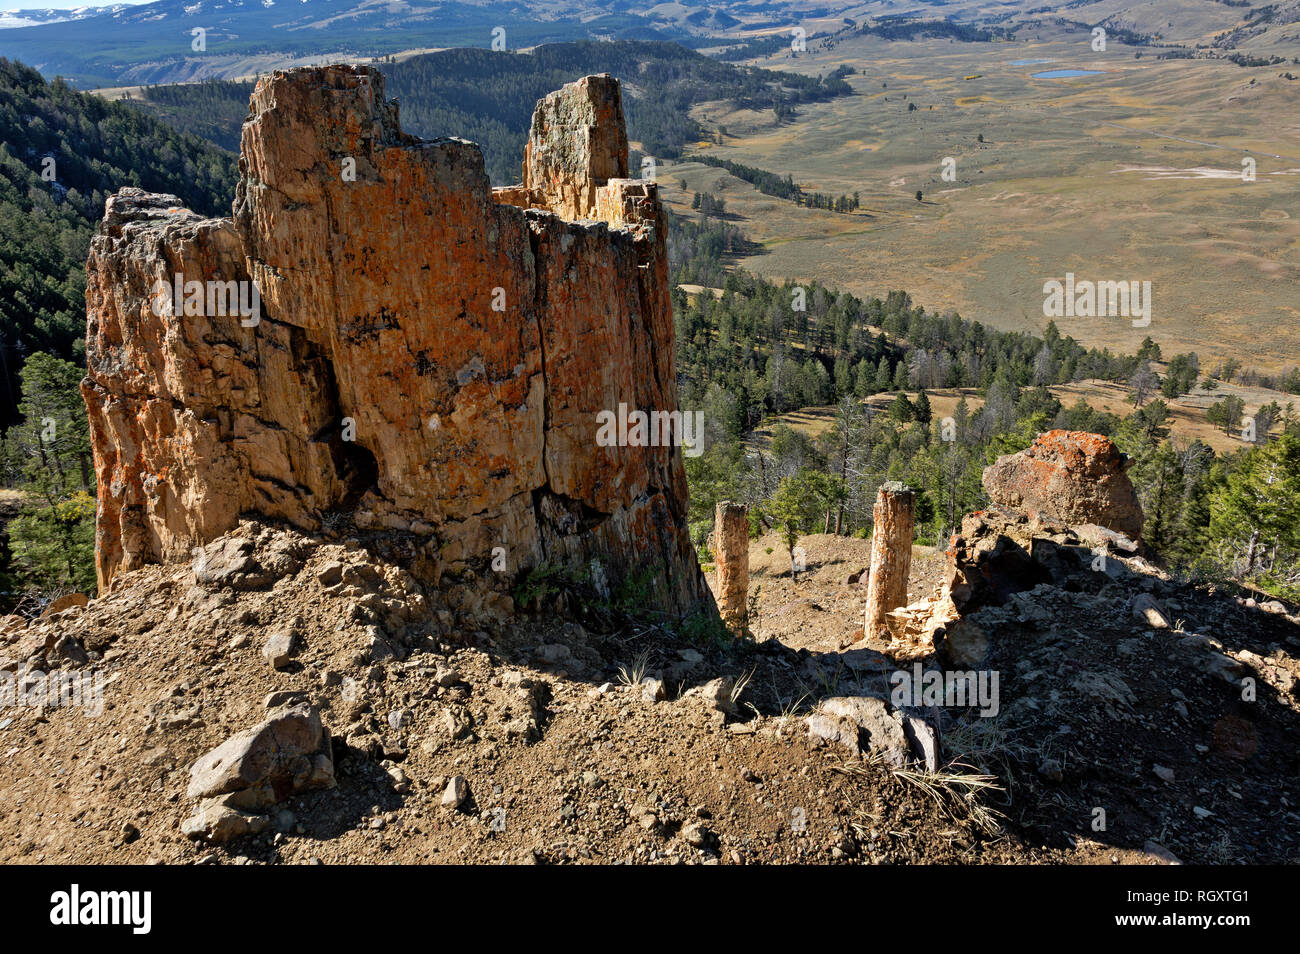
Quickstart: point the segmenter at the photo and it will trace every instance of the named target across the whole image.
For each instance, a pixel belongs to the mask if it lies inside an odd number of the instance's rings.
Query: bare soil
[[[1196,669],[1178,634],[1146,635],[1115,595],[1043,593],[1029,618],[992,622],[1002,679],[1002,714],[990,720],[947,711],[943,773],[905,772],[810,741],[802,719],[822,697],[875,691],[890,661],[854,639],[863,594],[845,578],[865,566],[869,541],[819,536],[804,540],[809,572],[790,580],[787,555],[769,539],[754,542],[751,591],[757,593],[754,639],[684,639],[662,627],[579,612],[513,617],[485,629],[462,630],[437,611],[438,597],[356,540],[323,540],[253,523],[241,528],[265,552],[291,556],[278,579],[258,590],[199,586],[189,564],[135,570],[105,597],[2,637],[0,656],[11,660],[68,633],[92,654],[85,669],[107,677],[101,715],[58,705],[0,711],[0,860],[9,863],[1002,863],[1159,863],[1167,850],[1187,862],[1296,860],[1297,621],[1245,605],[1232,597],[1154,579],[1160,596],[1259,670],[1260,702],[1249,705]],[[195,808],[186,794],[190,767],[199,756],[262,718],[268,694],[293,691],[317,705],[333,737],[337,788],[296,796],[271,811],[272,829],[219,846],[188,840],[179,825]],[[277,672],[260,653],[268,631],[294,621],[298,648],[288,668]],[[744,680],[728,716],[689,691],[719,676]],[[942,555],[916,548],[912,595],[926,595],[939,582]],[[1097,698],[1079,676],[1092,672],[1124,680],[1133,698]],[[467,780],[471,797],[459,811],[440,807],[443,789],[454,774]],[[373,660],[376,626],[401,657]],[[326,587],[330,564],[341,564],[355,585]],[[660,676],[666,698],[654,702],[637,680]],[[1186,698],[1187,719],[1169,715],[1175,688]],[[1107,808],[1109,829],[1092,830],[1093,809]],[[1154,763],[1174,769],[1172,784],[1152,774]],[[1062,771],[1041,774],[1042,762],[1055,758]]]

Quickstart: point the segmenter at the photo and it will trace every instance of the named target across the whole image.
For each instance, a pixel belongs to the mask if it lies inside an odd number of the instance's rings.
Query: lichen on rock
[[[1132,461],[1123,454],[1108,437],[1096,434],[1056,429],[1039,435],[1033,444],[1024,451],[1001,457],[983,473],[983,486],[995,504],[1066,525],[1094,524],[1139,539],[1143,523],[1143,512],[1136,493],[1126,472]]]

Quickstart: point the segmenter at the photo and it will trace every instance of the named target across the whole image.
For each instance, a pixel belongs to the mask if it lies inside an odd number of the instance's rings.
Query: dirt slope
[[[198,583],[191,565],[151,567],[129,574],[114,593],[2,637],[0,668],[43,659],[67,671],[104,673],[103,710],[97,717],[72,706],[16,707],[0,711],[0,859],[6,862],[187,863],[509,862],[688,863],[857,862],[1155,863],[1168,851],[1186,861],[1281,861],[1296,859],[1296,619],[1150,577],[1151,588],[1177,615],[1219,637],[1259,678],[1259,703],[1241,703],[1238,691],[1200,670],[1181,633],[1147,634],[1116,592],[1036,592],[986,618],[1002,677],[1001,715],[989,720],[955,709],[943,714],[945,773],[893,772],[886,761],[809,740],[804,718],[821,697],[876,693],[892,663],[860,644],[839,649],[860,609],[860,594],[843,579],[865,563],[867,541],[809,538],[807,575],[791,582],[780,551],[759,540],[751,553],[760,613],[759,642],[676,638],[653,624],[613,623],[609,613],[563,600],[587,625],[552,615],[504,619],[492,631],[458,632],[414,579],[355,540],[324,540],[261,524],[244,524],[237,533],[264,572],[218,585]],[[332,736],[337,787],[290,798],[270,811],[267,831],[219,845],[188,839],[179,827],[196,806],[186,793],[190,766],[204,753],[263,718],[270,693],[290,693],[317,706]],[[281,671],[262,656],[263,643],[289,625],[296,648]],[[923,596],[937,577],[939,557],[919,552],[913,588]],[[726,688],[711,704],[698,690],[716,677],[743,680],[733,708]],[[458,810],[441,805],[449,778],[462,775],[470,792]],[[1108,832],[1089,827],[1096,806],[1109,812]],[[1153,764],[1173,769],[1173,783],[1154,774]],[[1178,691],[1189,715],[1170,714]]]

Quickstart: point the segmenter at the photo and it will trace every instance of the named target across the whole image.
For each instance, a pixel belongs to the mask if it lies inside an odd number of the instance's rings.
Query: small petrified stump
[[[749,509],[744,505],[723,501],[717,504],[714,534],[715,538],[718,603],[722,618],[731,628],[743,631],[747,624],[747,596],[749,573],[749,540],[747,514]]]
[[[888,482],[880,487],[873,512],[874,525],[865,618],[865,635],[867,639],[879,638],[890,639],[890,632],[887,625],[887,613],[906,604],[914,521],[914,493],[900,482]]]

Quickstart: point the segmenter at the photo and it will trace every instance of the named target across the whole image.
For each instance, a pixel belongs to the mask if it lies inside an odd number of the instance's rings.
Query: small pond
[[[1065,78],[1098,75],[1104,71],[1094,70],[1065,69],[1052,70],[1042,71],[1031,74],[1033,78],[1044,79]]]

